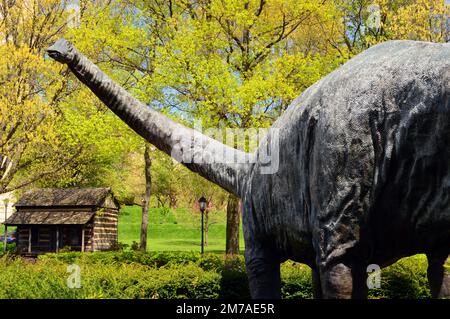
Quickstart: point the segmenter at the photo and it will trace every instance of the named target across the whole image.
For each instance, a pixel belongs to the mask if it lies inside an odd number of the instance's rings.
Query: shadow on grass
[[[200,243],[199,245],[197,242],[186,240],[173,240],[169,241],[164,241],[164,244],[168,246],[172,245],[181,246],[189,246],[200,247]]]

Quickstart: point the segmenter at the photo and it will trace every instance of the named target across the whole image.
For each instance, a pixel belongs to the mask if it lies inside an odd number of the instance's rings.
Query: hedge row
[[[218,298],[220,290],[220,277],[218,273],[205,271],[193,264],[158,269],[136,264],[104,265],[80,265],[81,288],[69,288],[67,282],[70,278],[72,271],[68,272],[67,264],[59,261],[51,260],[40,261],[33,264],[27,261],[17,259],[13,260],[3,257],[0,261],[0,283],[1,289],[0,298],[59,298],[185,298]]]
[[[35,262],[8,256],[0,257],[0,298],[245,298],[249,298],[248,283],[243,258],[225,259],[220,255],[202,255],[195,253],[154,253],[124,252],[80,253],[70,252],[66,253],[43,255]],[[383,270],[381,277],[381,288],[370,290],[370,298],[430,298],[426,277],[426,257],[418,255],[401,261]],[[292,262],[287,262],[282,265],[282,298],[295,299],[312,298],[312,287],[310,271],[307,266]],[[69,275],[67,267],[70,263],[80,266],[81,288],[67,288],[67,280]]]

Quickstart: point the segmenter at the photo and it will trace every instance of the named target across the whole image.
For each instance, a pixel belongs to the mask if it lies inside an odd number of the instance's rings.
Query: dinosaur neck
[[[133,97],[110,78],[93,63],[74,48],[74,57],[68,65],[70,69],[81,82],[88,86],[97,97],[138,134],[162,151],[174,157],[188,168],[228,191],[237,195],[241,196],[241,188],[247,173],[248,164],[244,164],[248,159],[249,154],[227,146],[198,132],[186,127],[155,111]],[[224,151],[229,160],[224,161]]]

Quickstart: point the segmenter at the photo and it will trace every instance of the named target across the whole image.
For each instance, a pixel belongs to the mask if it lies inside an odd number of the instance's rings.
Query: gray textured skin
[[[280,134],[279,170],[276,174],[264,175],[259,173],[260,164],[237,165],[215,164],[185,164],[189,168],[242,198],[246,262],[252,296],[256,298],[276,298],[280,296],[279,264],[289,258],[309,265],[313,270],[315,296],[327,298],[362,298],[366,296],[366,266],[373,263],[385,267],[402,257],[425,252],[429,260],[429,279],[433,297],[450,296],[450,277],[444,274],[443,265],[450,251],[450,45],[407,41],[394,41],[377,45],[359,55],[309,88],[295,100],[273,126]],[[206,146],[183,144],[182,136],[191,136],[192,131],[149,109],[111,81],[107,76],[65,40],[60,40],[48,50],[50,56],[67,65],[106,105],[138,133],[169,155],[177,141],[186,149],[192,147],[198,152],[208,152],[214,156],[214,150],[220,143],[210,139]],[[236,158],[248,155],[234,150]],[[264,140],[258,149],[265,147]]]

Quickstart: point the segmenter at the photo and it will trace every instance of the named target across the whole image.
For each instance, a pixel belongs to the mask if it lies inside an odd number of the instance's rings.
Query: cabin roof
[[[49,225],[63,224],[68,225],[82,225],[87,223],[91,219],[95,212],[85,211],[20,211],[15,213],[7,219],[5,224],[9,226],[22,225],[30,225],[34,224]]]
[[[59,207],[70,206],[74,207],[79,206],[101,206],[109,195],[113,195],[110,188],[43,188],[39,189],[29,190],[22,195],[15,205],[16,208],[25,207]],[[114,201],[118,207],[119,205],[113,196]]]

